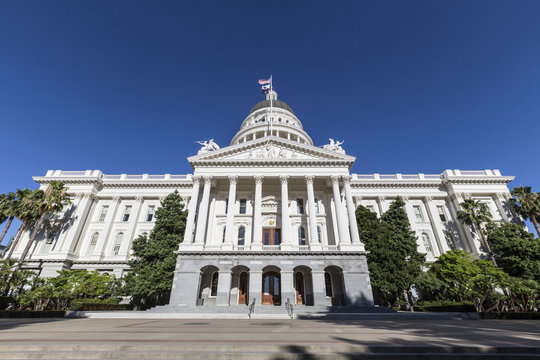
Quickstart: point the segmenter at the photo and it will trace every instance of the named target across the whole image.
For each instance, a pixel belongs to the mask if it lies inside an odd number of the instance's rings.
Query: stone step
[[[290,359],[337,359],[398,359],[402,360],[417,359],[458,359],[462,360],[475,359],[532,359],[540,357],[540,349],[530,347],[501,347],[471,346],[467,347],[447,346],[438,347],[434,346],[414,346],[410,347],[402,346],[355,346],[341,345],[335,346],[303,345],[260,345],[256,344],[244,345],[211,345],[169,344],[156,345],[86,344],[81,345],[51,344],[42,345],[32,344],[25,345],[17,344],[3,344],[0,350],[0,359],[41,359],[45,360],[54,359],[62,360],[67,359],[79,360],[116,359],[120,360],[135,359],[154,359],[158,360],[187,359],[197,360],[201,359],[229,359],[248,360],[259,359],[263,360]]]

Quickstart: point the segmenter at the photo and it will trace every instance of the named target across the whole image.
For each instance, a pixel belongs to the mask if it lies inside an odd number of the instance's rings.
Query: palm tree
[[[64,205],[71,203],[66,194],[67,189],[61,181],[51,181],[44,193],[44,196],[42,200],[37,206],[37,213],[39,214],[39,218],[31,233],[30,238],[17,263],[16,270],[17,271],[21,268],[32,245],[34,243],[39,232],[42,228],[45,222],[47,216],[63,210]]]
[[[17,246],[21,236],[36,220],[39,216],[38,211],[38,206],[43,201],[44,193],[42,190],[17,189],[16,198],[17,196],[18,202],[17,200],[16,216],[22,223],[18,230],[14,240],[10,243],[8,252],[5,258],[10,259],[14,251]]]
[[[0,194],[0,219],[2,223],[7,219],[8,221],[0,237],[0,243],[2,242],[5,236],[11,225],[14,218],[16,217],[18,204],[16,195],[11,192],[7,194]]]
[[[540,229],[539,225],[540,217],[540,197],[539,193],[532,192],[530,185],[525,187],[518,187],[513,189],[511,193],[514,197],[510,201],[511,206],[516,213],[531,221],[535,227],[537,233],[540,239]]]
[[[492,216],[486,204],[472,198],[466,198],[460,205],[463,210],[458,211],[457,216],[459,221],[475,229],[480,236],[481,240],[487,251],[495,267],[497,267],[496,260],[482,228],[482,224],[491,222]]]

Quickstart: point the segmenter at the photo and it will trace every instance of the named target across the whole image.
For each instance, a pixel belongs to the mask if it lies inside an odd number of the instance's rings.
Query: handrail
[[[287,298],[285,306],[288,314],[291,319],[293,319],[294,315],[293,312],[293,305],[291,303],[289,298]]]
[[[255,300],[254,298],[252,302],[249,306],[248,311],[248,318],[251,319],[251,316],[253,312],[254,314],[255,304]]]

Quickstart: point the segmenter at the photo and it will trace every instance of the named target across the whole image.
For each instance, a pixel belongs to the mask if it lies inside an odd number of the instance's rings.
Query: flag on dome
[[[271,82],[271,78],[269,79],[262,79],[258,80],[258,83],[261,85],[270,84]]]
[[[262,91],[265,92],[269,91],[270,89],[270,84],[266,84],[262,86]]]

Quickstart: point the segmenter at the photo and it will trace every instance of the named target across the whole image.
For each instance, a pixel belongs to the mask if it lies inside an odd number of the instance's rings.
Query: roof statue
[[[330,143],[322,146],[323,149],[331,151],[334,151],[338,153],[345,154],[345,150],[340,146],[345,142],[343,141],[334,141],[334,139],[330,138],[329,139]]]
[[[198,152],[198,154],[206,153],[210,151],[213,151],[221,149],[220,148],[214,141],[214,139],[210,139],[209,141],[195,141],[199,144],[203,146],[201,148]]]

